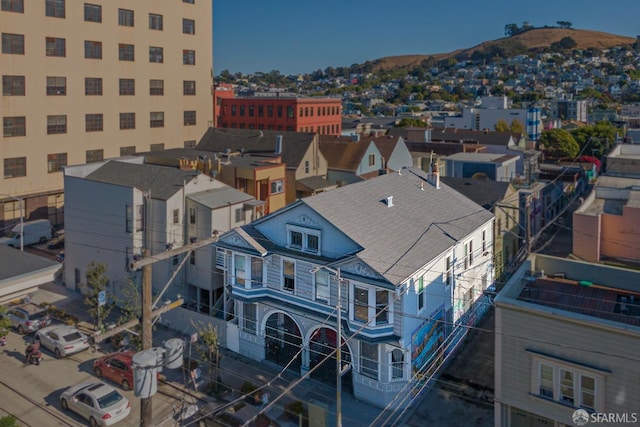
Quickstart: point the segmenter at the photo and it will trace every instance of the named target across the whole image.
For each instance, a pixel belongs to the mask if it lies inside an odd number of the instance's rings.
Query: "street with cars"
[[[131,404],[129,409],[115,408],[123,411],[112,415],[118,426],[131,427],[140,425],[140,399],[134,396],[133,391],[124,390],[121,386],[104,378],[97,378],[94,373],[94,361],[104,355],[98,352],[94,353],[88,348],[59,359],[49,348],[42,346],[44,359],[40,365],[25,365],[25,347],[34,339],[34,334],[22,335],[13,330],[7,335],[7,343],[0,351],[0,416],[13,415],[21,426],[87,426],[91,415],[84,411],[69,397],[66,402],[67,410],[63,409],[61,399],[70,388],[79,384],[88,383],[94,384],[105,383],[105,388],[100,387],[100,396],[107,395],[106,390],[114,390]],[[153,397],[153,419],[156,426],[174,426],[173,414],[175,407],[179,406],[182,396],[178,393],[166,394],[159,391]],[[125,412],[130,412],[125,416],[121,416]]]

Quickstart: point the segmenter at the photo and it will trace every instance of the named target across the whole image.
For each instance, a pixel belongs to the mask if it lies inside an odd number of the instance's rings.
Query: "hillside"
[[[412,67],[431,57],[438,61],[453,57],[459,59],[469,58],[475,52],[501,46],[507,44],[521,43],[530,52],[540,52],[566,37],[571,37],[576,43],[575,49],[604,49],[622,45],[631,45],[637,40],[633,37],[622,36],[601,32],[588,30],[557,28],[537,28],[513,36],[485,42],[470,48],[457,50],[449,53],[445,53],[418,55],[407,55],[384,57],[374,61],[374,71],[405,67]]]

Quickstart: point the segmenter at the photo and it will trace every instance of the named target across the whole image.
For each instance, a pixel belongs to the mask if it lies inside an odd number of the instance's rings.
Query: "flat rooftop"
[[[640,326],[640,292],[636,292],[609,287],[586,281],[579,281],[566,279],[559,277],[540,277],[526,276],[522,279],[523,285],[517,300],[612,321],[636,326]]]

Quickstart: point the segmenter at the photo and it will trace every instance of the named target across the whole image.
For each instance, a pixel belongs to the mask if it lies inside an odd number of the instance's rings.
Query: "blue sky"
[[[557,21],[570,21],[574,28],[594,30],[633,37],[640,34],[640,0],[493,0],[489,1],[473,0],[442,1],[422,0],[213,0],[214,70],[216,75],[226,69],[233,73],[267,72],[277,70],[284,74],[308,73],[329,67],[347,66],[387,56],[444,53],[463,48],[468,48],[485,41],[503,37],[505,24],[515,23],[520,27],[525,20],[534,26],[555,25]]]

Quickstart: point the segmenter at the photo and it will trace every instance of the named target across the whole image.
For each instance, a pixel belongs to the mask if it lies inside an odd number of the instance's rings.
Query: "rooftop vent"
[[[387,196],[383,201],[387,206],[388,207],[392,207],[393,205],[393,196]]]

